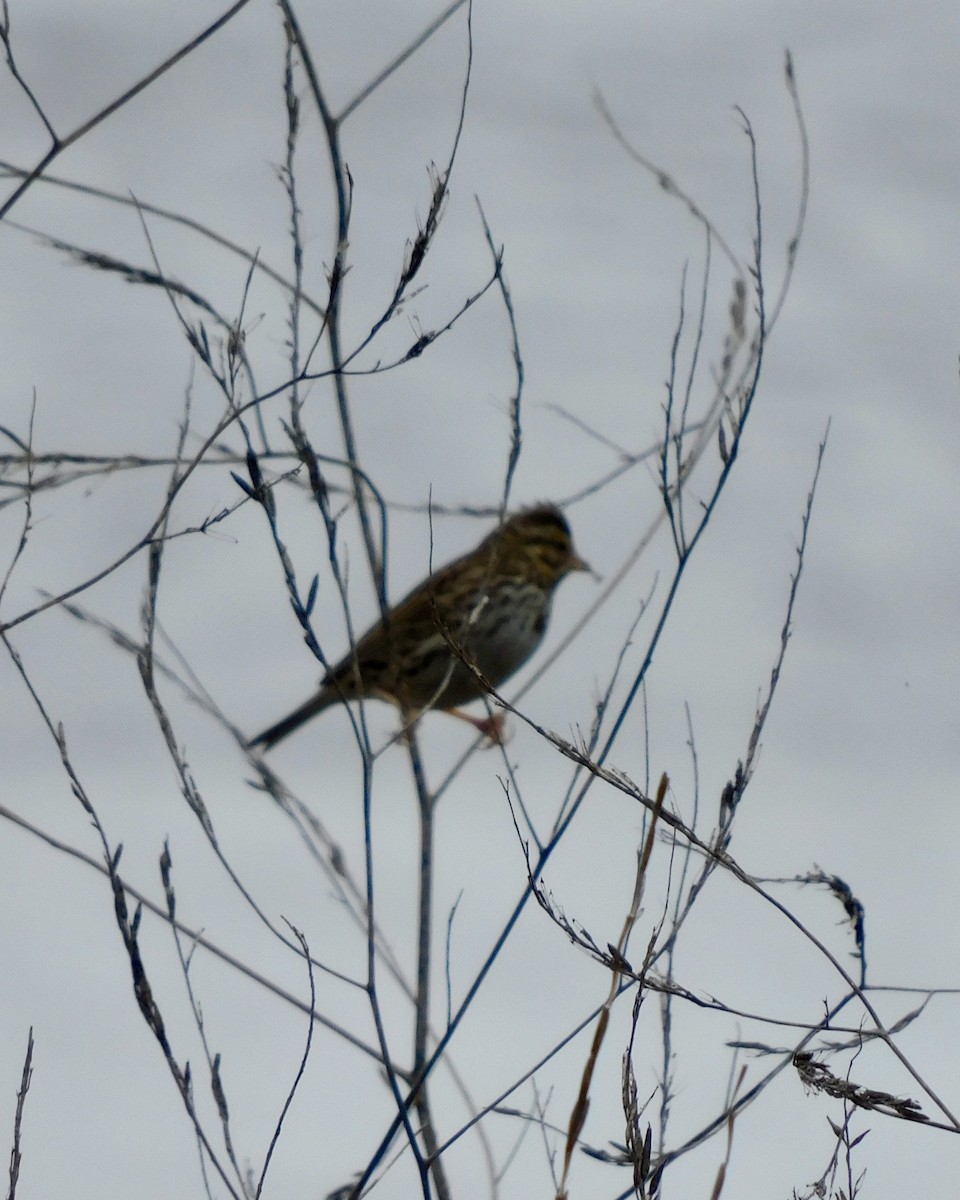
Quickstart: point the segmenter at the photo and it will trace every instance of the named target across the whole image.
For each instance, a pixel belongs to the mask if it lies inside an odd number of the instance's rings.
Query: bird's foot
[[[450,715],[465,721],[475,727],[487,741],[489,747],[504,745],[509,737],[507,729],[506,713],[501,711],[492,714],[481,718],[474,716],[456,708],[446,710]]]

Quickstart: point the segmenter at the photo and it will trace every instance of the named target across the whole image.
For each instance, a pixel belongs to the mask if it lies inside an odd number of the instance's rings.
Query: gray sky
[[[706,833],[745,743],[777,649],[818,444],[831,422],[789,652],[732,851],[757,876],[836,872],[866,905],[872,982],[942,988],[957,984],[956,779],[960,567],[957,371],[960,252],[959,16],[949,3],[902,7],[787,2],[775,4],[476,4],[471,92],[450,196],[420,290],[361,362],[387,361],[443,322],[491,270],[475,196],[504,252],[524,363],[524,439],[513,502],[570,498],[618,463],[617,452],[558,415],[559,406],[629,453],[657,439],[685,268],[687,312],[695,309],[705,263],[702,228],[617,146],[593,102],[598,88],[629,141],[695,198],[742,262],[749,260],[754,226],[748,148],[734,105],[747,113],[757,136],[767,292],[779,291],[800,195],[800,146],[782,70],[791,50],[811,146],[809,212],[792,287],[768,349],[739,464],[689,571],[648,682],[649,732],[637,705],[609,762],[639,782],[668,771],[679,811],[691,814],[690,704]],[[21,1195],[202,1195],[193,1140],[159,1053],[136,1012],[105,880],[6,822],[0,848],[3,986],[0,990],[0,1130],[9,1130],[28,1026],[38,1042],[25,1119]],[[5,351],[0,424],[24,436],[34,395],[36,451],[172,454],[192,358],[167,299],[79,267],[24,233],[0,228],[0,313]],[[283,43],[277,10],[255,0],[225,30],[55,161],[54,173],[189,215],[289,274],[288,211],[275,172],[284,155]],[[76,766],[133,883],[159,899],[158,856],[169,837],[181,917],[302,996],[305,972],[249,915],[186,809],[132,659],[58,609],[18,626],[11,636],[54,720],[63,722]],[[492,293],[416,362],[351,384],[361,454],[395,506],[493,506],[501,495],[515,377],[505,309]],[[251,733],[306,697],[318,676],[290,611],[262,516],[249,504],[207,535],[179,538],[166,551],[159,612],[165,631],[232,722]],[[446,163],[457,119],[467,45],[462,13],[348,118],[342,140],[355,188],[343,327],[349,345],[378,317],[429,202],[429,163]],[[298,925],[317,956],[359,975],[362,944],[293,831],[246,782],[250,774],[230,738],[171,687],[163,694],[225,854],[269,917]],[[12,3],[15,62],[63,136],[215,18],[218,5]],[[604,998],[608,977],[531,906],[453,1048],[478,1103],[485,1104]],[[692,921],[676,966],[682,984],[753,1013],[808,1022],[842,994],[841,980],[783,919],[725,879],[715,879]],[[460,897],[451,937],[451,990],[461,996],[524,885],[525,870],[501,787],[502,757],[480,753],[438,810],[438,925]],[[3,598],[3,621],[98,572],[146,532],[169,482],[159,471],[111,476],[37,498],[30,541]],[[222,1051],[238,1155],[257,1171],[302,1049],[305,1019],[197,951],[192,973],[214,1051]],[[324,1195],[365,1162],[391,1113],[378,1073],[335,1039],[320,1035],[268,1179],[268,1195]],[[624,660],[619,699],[640,666],[671,570],[671,546],[659,536],[596,622],[524,699],[525,712],[563,736],[588,725],[641,601],[653,597]],[[785,1072],[736,1125],[728,1194],[787,1197],[823,1171],[839,1109]],[[620,792],[597,788],[545,877],[557,903],[602,945],[616,938],[629,900],[642,815]],[[9,656],[0,664],[2,803],[89,855],[100,849]],[[332,110],[338,111],[437,14],[438,4],[305,5],[301,15]],[[344,716],[332,712],[271,760],[363,870],[357,763]],[[672,1145],[697,1130],[722,1104],[733,1037],[790,1046],[792,1030],[680,1009]],[[377,762],[375,821],[380,909],[405,963],[413,947],[416,825],[406,757],[396,747]],[[887,1196],[895,1171],[925,1197],[953,1196],[959,1167],[956,1138],[871,1114],[854,1119],[865,1196]],[[9,216],[41,232],[149,267],[151,251],[135,211],[38,184]],[[654,473],[642,466],[568,510],[580,551],[607,580],[659,509]],[[194,287],[232,320],[240,309],[247,264],[184,229],[150,217],[149,234],[165,273]],[[300,76],[304,121],[298,157],[307,290],[320,297],[333,252],[331,194],[321,131]],[[897,1044],[956,1113],[955,999],[940,996]],[[246,345],[262,392],[287,378],[286,311],[280,291],[258,278],[245,306]],[[143,953],[206,1105],[206,1082],[168,932],[145,917]],[[508,749],[532,813],[546,826],[569,782],[569,766],[520,725]],[[618,1075],[630,1004],[616,1009],[584,1136],[594,1146],[622,1137]],[[80,597],[86,608],[136,635],[147,570],[141,555]],[[1,158],[31,166],[49,143],[21,91],[0,71]],[[390,590],[395,599],[429,569],[427,519],[398,507],[391,524]],[[280,491],[283,533],[303,582],[324,564],[324,531],[299,492]],[[197,472],[174,509],[174,528],[191,527],[241,498],[226,469]],[[850,946],[838,905],[820,892],[773,889],[846,964]],[[588,1046],[581,1037],[537,1079],[551,1122],[565,1125]],[[853,1080],[934,1106],[886,1049],[869,1047],[850,1068]],[[700,401],[718,357],[733,275],[715,245]],[[668,1174],[666,1195],[707,1196],[724,1149],[716,1138]],[[431,780],[439,780],[468,744],[468,730],[436,714],[422,724]],[[501,1195],[548,1194],[543,1147],[530,1133]],[[318,1007],[370,1039],[362,995],[319,976]],[[330,386],[315,382],[305,413],[317,448],[340,454]],[[654,997],[648,999],[634,1058],[641,1098],[653,1091],[659,1051]],[[569,629],[601,585],[578,575],[559,590],[549,645]],[[490,524],[459,518],[434,521],[435,562],[466,550]],[[572,1194],[614,1197],[629,1187],[626,1172],[577,1161]],[[322,574],[314,625],[334,657],[346,646],[331,581]],[[354,525],[344,532],[357,622],[376,611]],[[468,1136],[449,1155],[456,1194],[474,1195],[479,1146]],[[196,370],[193,447],[219,417],[221,399]],[[3,569],[21,537],[22,506],[0,509]],[[519,1136],[520,1122],[493,1116],[486,1125],[501,1157]],[[382,1196],[414,1195],[406,1159],[379,1186]],[[892,1024],[920,995],[876,995],[878,1011]],[[638,955],[660,913],[653,886],[632,947]],[[408,1054],[407,1012],[394,995],[392,1038]],[[380,743],[396,726],[393,712],[370,708]],[[282,399],[263,409],[271,438],[279,442]],[[448,1099],[451,1129],[464,1119],[459,1100]],[[768,1065],[749,1059],[748,1088]],[[507,1103],[528,1108],[529,1084]]]

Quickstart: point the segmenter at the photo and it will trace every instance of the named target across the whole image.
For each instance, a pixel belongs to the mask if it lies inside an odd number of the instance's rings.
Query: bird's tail
[[[250,749],[268,750],[337,700],[338,697],[325,689],[321,689],[302,705],[278,722],[251,739],[247,744]]]

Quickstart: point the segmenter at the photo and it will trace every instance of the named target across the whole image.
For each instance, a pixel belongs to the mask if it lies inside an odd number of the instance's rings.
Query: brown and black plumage
[[[483,680],[497,688],[527,661],[545,636],[555,586],[570,572],[589,569],[573,548],[569,526],[558,507],[543,505],[516,513],[495,529],[473,550],[428,576],[358,640],[356,648],[329,671],[315,694],[295,711],[251,740],[250,746],[267,749],[337,702],[377,698],[396,704],[409,718],[430,707],[456,713],[494,736],[499,731],[489,723],[454,711],[484,694]]]

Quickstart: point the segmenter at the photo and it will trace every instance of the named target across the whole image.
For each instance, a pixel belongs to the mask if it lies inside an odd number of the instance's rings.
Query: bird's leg
[[[490,746],[504,745],[507,739],[506,734],[506,714],[502,710],[482,718],[474,716],[456,708],[443,710],[450,715],[458,718],[474,726],[487,740]]]

